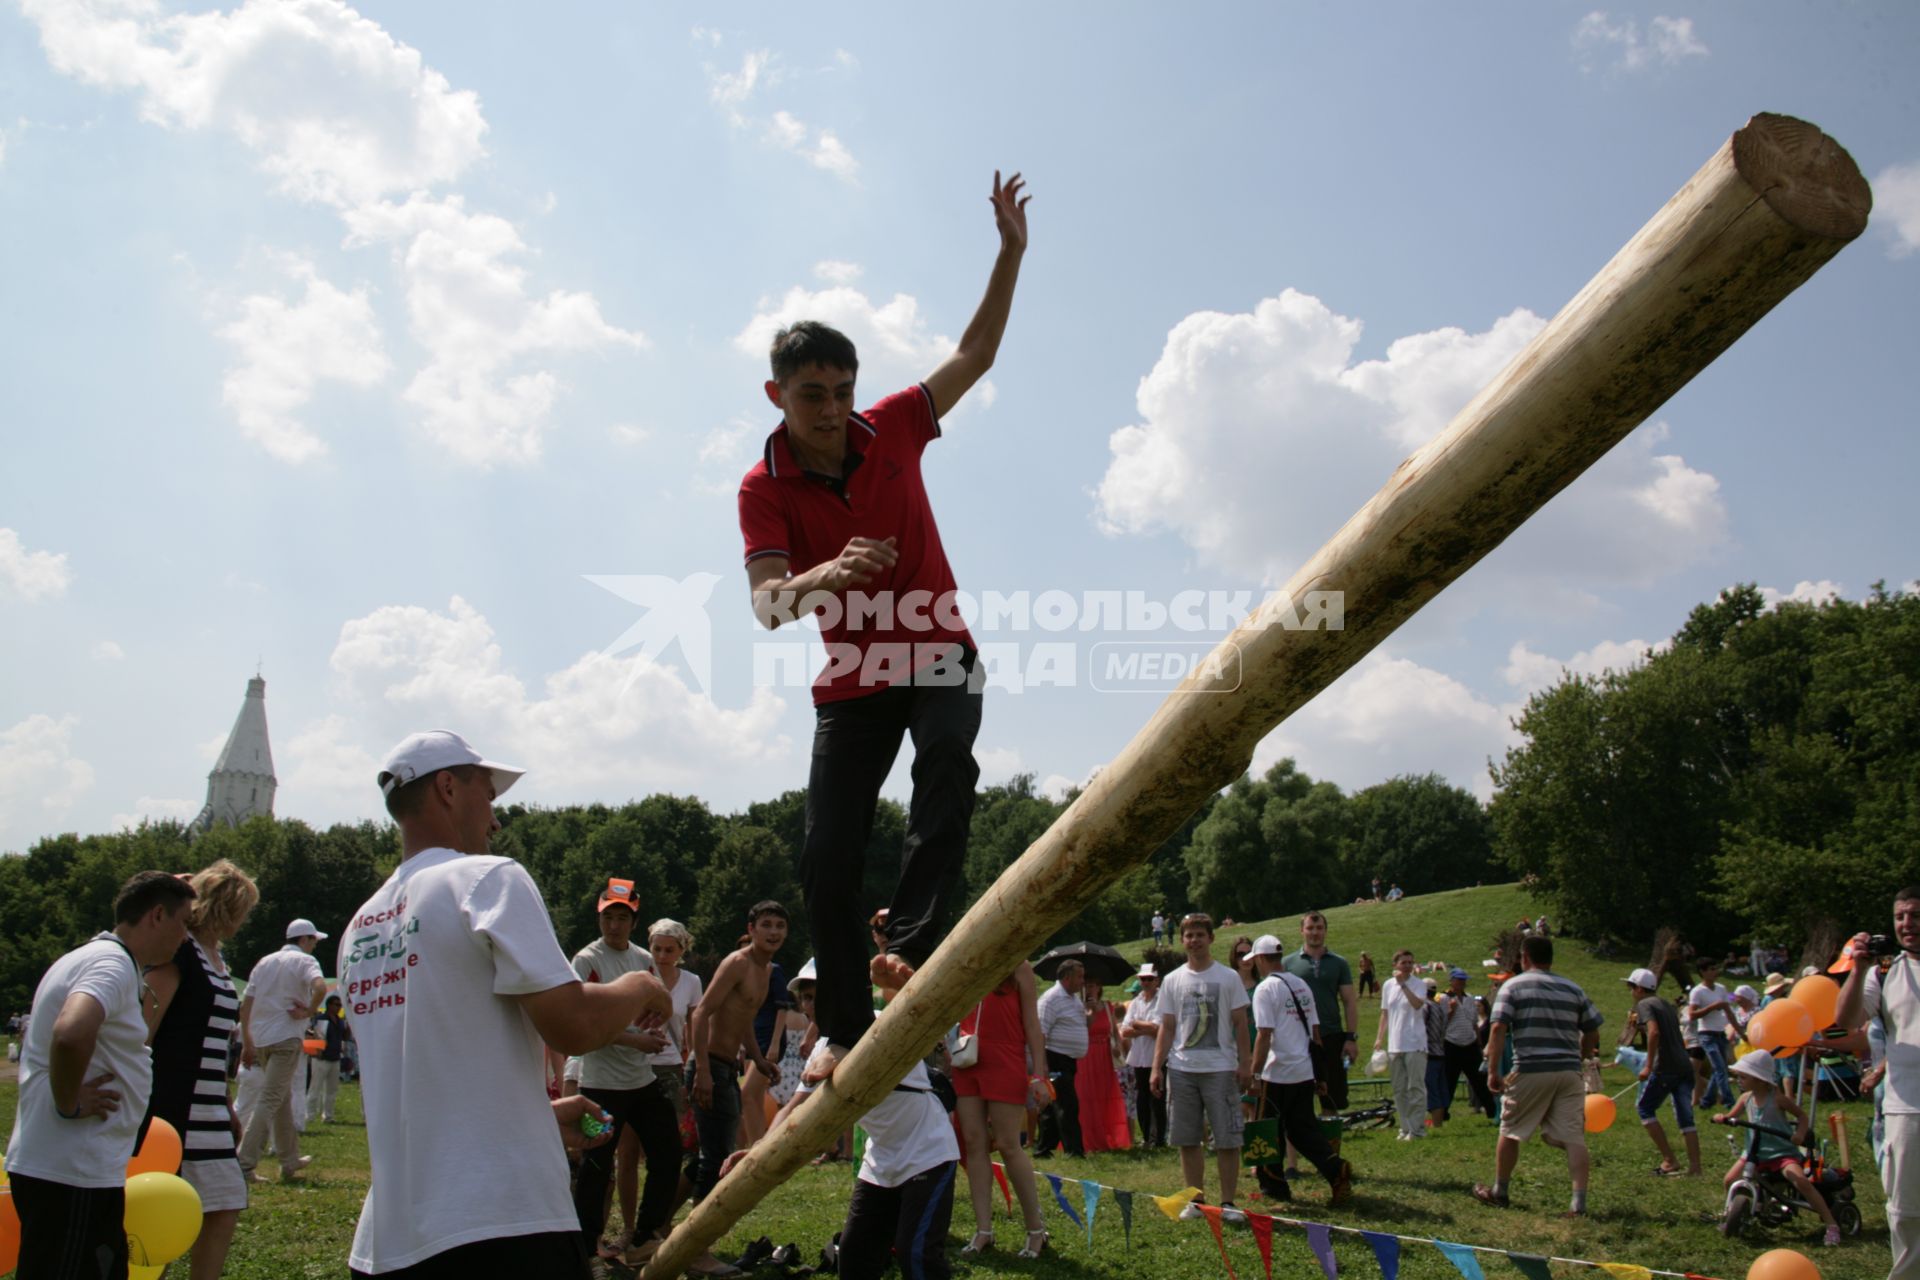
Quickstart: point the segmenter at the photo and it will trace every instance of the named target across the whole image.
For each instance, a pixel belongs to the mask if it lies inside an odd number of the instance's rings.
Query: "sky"
[[[0,21],[0,848],[195,813],[250,676],[264,675],[282,815],[319,823],[379,816],[377,761],[407,731],[444,726],[531,772],[513,798],[548,804],[696,793],[722,812],[804,785],[813,720],[802,636],[759,631],[750,615],[733,494],[779,418],[762,393],[768,335],[794,318],[824,318],[860,344],[862,403],[919,381],[950,352],[978,302],[997,244],[988,198],[995,170],[1028,178],[1031,243],[998,364],[947,418],[923,468],[959,586],[1000,611],[976,636],[996,654],[977,751],[985,784],[1029,772],[1056,795],[1112,759],[1160,701],[1150,669],[1112,667],[1109,649],[1194,653],[1302,562],[1481,387],[1754,112],[1800,115],[1847,146],[1875,191],[1869,230],[1508,541],[1261,745],[1256,768],[1285,756],[1349,789],[1430,770],[1484,797],[1526,697],[1562,675],[1630,665],[1731,583],[1806,600],[1917,578],[1920,372],[1920,8],[1900,2],[1217,6],[638,6],[256,0],[223,9],[143,0],[17,0]],[[1187,621],[1141,632],[1107,607],[1127,599]],[[908,792],[904,751],[887,791]]]

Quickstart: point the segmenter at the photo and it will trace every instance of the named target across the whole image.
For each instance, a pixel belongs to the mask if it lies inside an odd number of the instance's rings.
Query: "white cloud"
[[[64,594],[73,579],[65,554],[28,550],[17,532],[10,528],[0,527],[0,598],[10,598],[28,602],[54,598]]]
[[[1521,698],[1558,683],[1564,672],[1582,676],[1599,676],[1609,671],[1625,672],[1643,663],[1649,652],[1665,652],[1671,645],[1670,638],[1651,644],[1638,639],[1620,642],[1603,641],[1564,660],[1534,652],[1523,640],[1512,645],[1502,676]]]
[[[116,642],[111,640],[103,640],[96,644],[91,651],[93,658],[98,661],[123,661],[126,656],[124,649]]]
[[[135,829],[143,822],[176,821],[186,822],[196,816],[201,803],[186,799],[143,796],[138,798],[131,811],[113,815],[107,824],[110,830]]]
[[[774,83],[769,74],[773,59],[768,49],[748,50],[743,56],[739,70],[731,72],[710,72],[710,97],[736,127],[744,127],[748,120],[741,110],[764,83]]]
[[[138,92],[145,117],[170,129],[221,129],[242,141],[290,195],[344,207],[455,180],[484,154],[481,142],[486,126],[476,94],[452,89],[443,75],[425,66],[419,52],[395,41],[383,28],[336,0],[249,0],[228,12],[165,14],[153,3],[81,3],[74,0],[23,0],[53,67],[89,84]]]
[[[1888,253],[1895,258],[1904,258],[1920,248],[1920,161],[1888,166],[1872,181],[1875,212],[1892,237]]]
[[[538,300],[528,294],[526,271],[515,261],[528,252],[514,224],[493,214],[468,212],[460,196],[435,198],[416,193],[403,203],[381,202],[346,213],[351,245],[388,241],[405,288],[410,333],[430,355],[402,396],[420,412],[427,435],[461,461],[476,465],[529,462],[538,457],[560,384],[553,371],[524,367],[527,358],[565,352],[645,349],[647,338],[608,323],[591,294],[557,290]]]
[[[1707,57],[1711,51],[1695,33],[1691,18],[1658,16],[1651,20],[1644,40],[1636,22],[1629,17],[1614,22],[1606,11],[1591,11],[1576,25],[1572,42],[1585,70],[1593,71],[1596,60],[1613,55],[1613,69],[1629,72],[1644,71],[1656,65],[1674,66],[1689,58]]]
[[[697,44],[705,44],[711,47],[718,47],[723,41],[722,33],[717,30],[700,26],[696,26],[690,29],[690,39]]]
[[[1008,747],[982,749],[976,747],[974,756],[980,771],[980,786],[990,786],[1006,782],[1021,771],[1022,757],[1019,749]]]
[[[1487,761],[1499,758],[1518,738],[1508,722],[1512,710],[1486,701],[1452,676],[1378,650],[1362,660],[1267,737],[1256,749],[1253,770],[1260,773],[1282,757],[1292,756],[1306,773],[1351,789],[1369,786],[1395,774],[1435,772],[1484,799],[1492,793]]]
[[[833,285],[849,285],[858,280],[863,273],[863,268],[857,263],[830,259],[818,262],[814,265],[813,272],[815,278]]]
[[[74,757],[72,740],[77,718],[70,715],[57,720],[45,714],[34,714],[0,732],[0,849],[17,850],[24,848],[23,840],[35,838],[92,787],[95,773],[88,762]]]
[[[359,388],[376,386],[391,370],[365,284],[347,293],[321,278],[311,262],[296,255],[282,255],[279,266],[290,279],[304,287],[303,296],[295,303],[273,294],[252,295],[240,301],[236,318],[219,333],[235,349],[239,362],[226,373],[222,396],[246,435],[283,462],[302,463],[326,452],[326,444],[297,417],[321,381],[335,381]]]
[[[914,296],[899,293],[878,306],[864,292],[846,285],[816,290],[794,285],[778,300],[762,299],[756,313],[734,340],[736,349],[763,363],[775,332],[800,319],[819,320],[845,333],[856,345],[861,363],[860,381],[870,392],[885,393],[912,385],[924,378],[957,348],[954,339],[930,332]],[[991,405],[996,395],[992,382],[982,379],[959,406],[962,411],[972,404]]]
[[[758,122],[762,140],[803,158],[815,167],[851,183],[856,180],[859,165],[855,158],[832,130],[810,126],[783,108],[762,119],[748,112],[749,105],[764,90],[782,83],[778,56],[765,49],[746,51],[737,71],[708,70],[711,100],[734,129],[749,130]],[[839,64],[843,70],[852,65],[843,59]]]
[[[1540,317],[1519,309],[1475,335],[1453,327],[1398,339],[1381,360],[1352,363],[1362,326],[1307,295],[1288,289],[1245,313],[1196,312],[1177,323],[1136,396],[1141,421],[1112,433],[1110,463],[1097,491],[1097,516],[1108,533],[1173,532],[1215,567],[1277,583],[1285,578],[1375,492],[1409,451],[1433,435],[1544,326]],[[1706,555],[1726,539],[1727,518],[1714,478],[1657,449],[1671,433],[1658,422],[1635,431],[1492,555],[1493,575],[1537,593],[1545,584],[1561,599],[1571,581],[1647,582]]]
[[[608,438],[615,444],[627,447],[636,447],[644,444],[652,438],[652,431],[648,428],[637,424],[627,423],[611,424],[607,429]]]
[[[380,765],[371,748],[376,744],[383,749],[392,743],[372,744],[355,740],[353,727],[345,716],[332,714],[304,727],[278,752],[284,763],[277,800],[290,812],[344,805],[353,810],[378,801],[375,779]]]
[[[857,70],[860,64],[858,58],[850,51],[843,48],[837,48],[834,52],[833,57],[835,65],[841,70],[850,71]]]
[[[443,613],[417,606],[386,606],[344,624],[331,659],[341,701],[357,712],[350,721],[312,725],[300,735],[296,771],[312,767],[313,786],[366,777],[365,762],[409,731],[435,726],[455,728],[488,754],[532,769],[525,794],[552,802],[608,797],[608,788],[629,788],[633,793],[703,785],[719,774],[761,770],[777,776],[789,766],[793,743],[778,727],[786,703],[769,689],[756,689],[741,709],[725,709],[689,687],[676,666],[591,651],[546,679],[535,693],[508,669],[489,622],[457,596]]]
[[[1769,609],[1777,608],[1783,602],[1792,602],[1820,604],[1845,595],[1844,587],[1839,583],[1824,579],[1817,581],[1802,580],[1790,591],[1784,592],[1772,587],[1761,586],[1759,591]]]
[[[147,0],[90,4],[72,0],[24,0],[53,66],[88,83],[138,92],[143,115],[168,128],[219,130],[241,139],[289,196],[338,209],[349,229],[348,247],[391,241],[414,335],[428,355],[403,392],[429,436],[455,458],[479,466],[535,459],[561,385],[556,373],[527,362],[558,353],[645,345],[642,336],[608,325],[591,295],[561,290],[535,299],[515,259],[528,251],[515,226],[497,215],[467,211],[458,194],[431,194],[465,175],[482,157],[486,126],[476,94],[456,90],[417,53],[338,0],[248,0],[229,12],[166,14]],[[285,457],[312,456],[321,442],[291,418],[285,402],[304,403],[305,375],[274,366],[267,375],[227,389],[246,430]],[[309,301],[366,336],[362,318]]]
[[[1056,802],[1064,800],[1068,793],[1077,787],[1084,787],[1084,783],[1057,773],[1048,775],[1036,783],[1036,792],[1041,795]]]

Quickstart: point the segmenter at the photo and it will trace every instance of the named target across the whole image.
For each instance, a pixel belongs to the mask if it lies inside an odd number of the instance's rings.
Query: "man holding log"
[[[992,366],[1005,329],[1028,233],[1020,175],[1003,184],[996,172],[991,200],[1001,242],[983,300],[952,354],[918,386],[886,396],[862,414],[853,410],[858,358],[852,341],[822,323],[799,321],[775,335],[765,393],[784,416],[739,490],[738,509],[755,616],[770,629],[818,611],[830,662],[814,683],[816,721],[801,871],[814,932],[819,979],[815,1019],[837,1053],[845,1053],[873,1022],[868,982],[898,989],[937,946],[963,860],[978,770],[972,751],[982,704],[975,646],[955,603],[956,587],[921,477],[921,454],[941,433],[940,420]],[[888,916],[885,950],[869,964],[857,886],[881,787],[907,734],[914,740],[913,789],[901,873]]]

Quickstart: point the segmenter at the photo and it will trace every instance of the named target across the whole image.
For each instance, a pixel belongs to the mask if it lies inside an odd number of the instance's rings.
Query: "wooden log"
[[[1206,798],[1247,771],[1257,743],[1495,547],[1865,229],[1872,194],[1849,154],[1814,125],[1766,113],[1741,128],[1439,435],[1399,465],[1382,489],[1188,678],[1054,825],[981,897],[820,1090],[744,1158],[661,1247],[645,1274],[651,1280],[673,1276],[898,1082],[962,1014],[1051,933],[1162,843]],[[1289,626],[1309,592],[1341,593],[1343,629]]]

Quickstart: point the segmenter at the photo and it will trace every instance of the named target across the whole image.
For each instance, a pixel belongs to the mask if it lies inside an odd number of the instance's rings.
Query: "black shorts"
[[[408,1267],[379,1273],[377,1277],[353,1269],[354,1280],[525,1280],[530,1277],[553,1278],[560,1280],[590,1280],[591,1272],[586,1245],[579,1230],[480,1240],[443,1251]]]
[[[17,1275],[47,1280],[94,1280],[104,1274],[127,1275],[129,1241],[125,1227],[125,1187],[85,1188],[15,1173],[11,1178],[11,1196],[21,1225]]]
[[[1347,1107],[1349,1098],[1346,1068],[1343,1053],[1346,1042],[1344,1034],[1336,1032],[1327,1041],[1313,1046],[1310,1053],[1316,1082],[1325,1086],[1325,1092],[1320,1095],[1321,1109],[1328,1113],[1342,1111]]]

